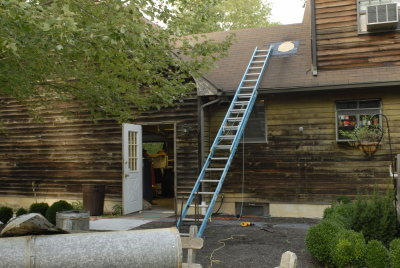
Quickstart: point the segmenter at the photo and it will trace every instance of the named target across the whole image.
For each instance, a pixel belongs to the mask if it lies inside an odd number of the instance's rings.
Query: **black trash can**
[[[91,216],[99,216],[103,214],[104,201],[105,193],[105,185],[101,184],[83,184],[82,186],[83,198],[83,209],[87,211],[89,211]]]

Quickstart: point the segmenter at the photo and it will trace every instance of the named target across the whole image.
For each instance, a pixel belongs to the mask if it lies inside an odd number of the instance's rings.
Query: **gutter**
[[[312,0],[310,1],[311,5],[311,46],[312,64],[311,68],[313,76],[317,76],[318,75],[317,58],[317,51],[316,32],[316,27],[315,0]]]

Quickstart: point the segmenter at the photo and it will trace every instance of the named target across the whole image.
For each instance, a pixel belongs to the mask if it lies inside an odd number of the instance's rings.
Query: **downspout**
[[[218,98],[209,102],[202,104],[200,110],[200,148],[201,168],[203,167],[205,161],[205,157],[204,142],[205,144],[204,137],[204,124],[205,126],[204,119],[204,112],[205,108],[221,101],[221,97],[218,97]],[[206,202],[202,200],[201,203],[201,210],[203,215],[205,215],[206,211]],[[201,187],[203,193],[205,191],[203,183]]]
[[[317,58],[317,51],[316,32],[316,17],[315,0],[310,0],[311,6],[311,46],[312,52],[311,50],[312,60],[312,73],[315,77],[316,76],[318,75]]]

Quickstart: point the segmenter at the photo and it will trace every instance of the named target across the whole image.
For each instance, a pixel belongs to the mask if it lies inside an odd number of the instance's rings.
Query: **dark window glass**
[[[359,104],[359,108],[380,108],[380,101],[378,100],[366,100],[364,101],[360,101]]]
[[[346,102],[338,102],[337,104],[337,108],[338,110],[343,109],[356,109],[357,107],[357,102],[355,101],[350,101]]]
[[[245,142],[265,142],[266,140],[265,122],[265,109],[264,102],[256,102],[254,105],[253,109],[248,121],[244,132],[244,136]]]

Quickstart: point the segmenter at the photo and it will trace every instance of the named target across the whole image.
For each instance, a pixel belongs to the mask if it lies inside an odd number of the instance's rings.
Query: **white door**
[[[143,206],[142,171],[142,127],[139,125],[127,124],[123,124],[123,198],[123,213],[126,214],[142,210]]]

